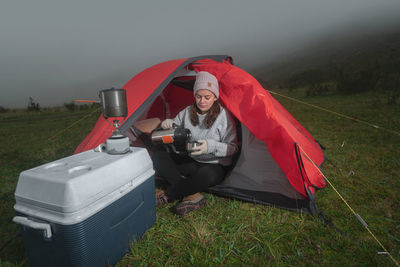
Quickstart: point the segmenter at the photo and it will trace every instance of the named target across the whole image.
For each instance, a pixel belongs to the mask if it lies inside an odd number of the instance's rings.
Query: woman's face
[[[206,89],[201,89],[196,92],[195,97],[196,104],[198,108],[201,112],[203,114],[208,112],[214,103],[216,100],[217,102],[217,97],[210,91]]]

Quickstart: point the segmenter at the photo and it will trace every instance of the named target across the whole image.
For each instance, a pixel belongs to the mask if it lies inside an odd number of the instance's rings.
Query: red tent
[[[147,118],[158,117],[162,120],[168,117],[173,118],[182,109],[193,102],[192,88],[196,72],[206,71],[216,76],[220,86],[220,99],[222,103],[240,122],[242,143],[241,152],[235,166],[223,183],[210,189],[214,193],[259,203],[271,204],[289,209],[308,211],[312,213],[317,212],[314,199],[315,189],[325,187],[325,181],[319,169],[324,160],[324,156],[319,145],[311,135],[248,73],[233,65],[231,57],[227,56],[202,56],[198,57],[173,60],[161,63],[148,68],[136,75],[123,87],[127,91],[128,113],[127,119],[119,129],[123,132],[128,131],[134,122]],[[112,134],[112,127],[101,116],[92,131],[78,147],[75,153],[91,149],[104,142]]]

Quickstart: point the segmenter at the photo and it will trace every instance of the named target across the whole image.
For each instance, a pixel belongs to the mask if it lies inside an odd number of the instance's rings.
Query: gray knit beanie
[[[196,80],[193,89],[194,95],[196,95],[196,92],[201,89],[205,89],[210,91],[215,94],[216,97],[219,98],[219,87],[217,78],[213,75],[209,73],[204,71],[201,71],[197,73]]]

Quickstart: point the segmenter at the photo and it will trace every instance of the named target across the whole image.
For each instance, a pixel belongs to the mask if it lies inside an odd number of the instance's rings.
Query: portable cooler
[[[22,236],[30,265],[35,266],[98,266],[113,265],[126,253],[132,240],[138,240],[148,228],[152,226],[155,220],[154,172],[151,159],[145,149],[131,147],[129,153],[118,155],[112,155],[102,152],[88,151],[68,157],[22,172],[19,178],[15,194],[16,202],[14,207],[16,214],[13,221],[21,225]]]

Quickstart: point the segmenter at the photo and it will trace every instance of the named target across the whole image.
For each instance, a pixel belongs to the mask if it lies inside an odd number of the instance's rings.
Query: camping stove
[[[130,151],[129,144],[129,138],[124,136],[119,130],[119,127],[125,119],[127,115],[127,110],[126,91],[123,89],[118,89],[112,88],[99,91],[99,96],[101,100],[102,108],[102,112],[103,116],[115,129],[111,137],[107,139],[105,144],[100,145],[99,150],[101,151],[105,150],[109,154],[124,154]],[[111,123],[107,118],[113,118]],[[124,118],[120,121],[121,116]]]

